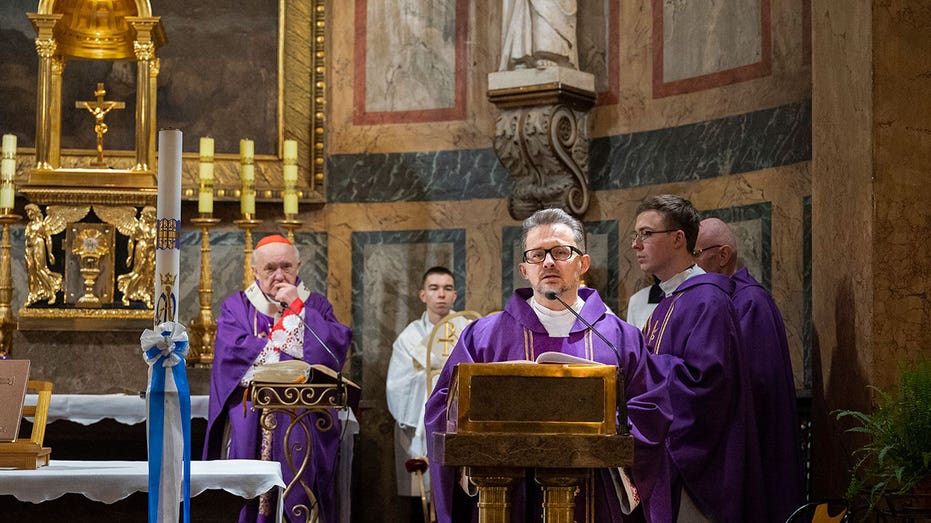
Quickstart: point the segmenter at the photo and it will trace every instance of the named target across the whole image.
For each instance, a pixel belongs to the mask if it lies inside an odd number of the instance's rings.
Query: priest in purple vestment
[[[648,509],[650,496],[657,485],[652,473],[646,472],[663,453],[662,449],[670,419],[664,382],[666,372],[663,365],[676,363],[677,358],[652,358],[647,354],[639,331],[609,312],[596,290],[579,287],[581,278],[590,266],[582,224],[560,209],[545,209],[524,221],[522,233],[523,260],[518,269],[533,288],[516,290],[503,312],[478,319],[465,328],[450,356],[426,405],[425,418],[431,478],[438,522],[471,521],[477,517],[476,498],[469,498],[458,484],[458,469],[442,466],[434,460],[433,434],[447,431],[447,400],[454,367],[459,363],[523,360],[534,361],[541,353],[558,352],[611,365],[620,364],[624,372],[628,413],[631,432],[635,439],[634,475],[643,467],[642,482],[634,482],[645,509],[635,511],[629,520],[640,521]],[[625,486],[631,482],[615,470],[593,470],[591,486],[576,497],[576,521],[615,522],[629,519],[624,514],[637,500]],[[511,522],[539,520],[539,488],[529,479],[513,489]],[[557,301],[545,297],[553,291],[617,347],[619,355]],[[651,521],[662,522],[667,515],[660,514]],[[528,517],[527,510],[537,512]]]
[[[673,355],[681,358],[685,365],[674,369],[668,378],[670,399],[674,417],[666,444],[667,454],[662,473],[671,489],[663,493],[662,510],[674,514],[668,521],[703,522],[734,522],[765,521],[767,507],[763,498],[760,460],[748,370],[744,360],[737,317],[730,297],[734,283],[723,275],[706,273],[694,263],[693,254],[701,217],[689,201],[673,195],[647,197],[638,208],[632,242],[641,269],[658,277],[665,297],[653,312],[644,329],[646,345],[654,355]]]
[[[256,281],[246,289],[229,296],[222,305],[217,327],[214,359],[211,374],[208,426],[203,459],[262,459],[280,461],[284,482],[289,484],[294,476],[285,456],[285,433],[290,420],[285,414],[278,414],[278,424],[274,431],[264,431],[259,425],[260,411],[252,411],[250,400],[244,395],[257,367],[263,364],[292,359],[323,365],[337,371],[342,369],[350,343],[351,330],[336,319],[330,304],[324,296],[308,291],[299,278],[300,258],[296,247],[287,239],[277,234],[261,239],[253,253],[252,266]],[[290,520],[301,520],[313,510],[319,509],[320,521],[330,523],[338,521],[336,479],[340,426],[336,411],[330,411],[331,428],[325,431],[317,430],[316,421],[327,414],[312,414],[307,425],[312,427],[311,459],[301,478],[316,496],[317,505],[312,504],[299,484],[289,491],[284,502],[285,513]],[[239,522],[276,521],[276,501],[273,495],[266,494],[246,503],[240,514]],[[305,434],[299,430],[293,430],[288,443],[294,450],[293,461],[299,464],[308,447]],[[326,348],[305,328],[305,321],[326,344]]]
[[[768,493],[769,522],[782,522],[805,501],[799,420],[797,415],[795,386],[784,323],[780,312],[769,292],[745,268],[737,269],[739,252],[736,238],[728,224],[715,217],[702,220],[694,254],[698,264],[704,271],[729,276],[735,285],[732,299],[738,316],[743,345],[749,369],[758,433],[765,488]]]

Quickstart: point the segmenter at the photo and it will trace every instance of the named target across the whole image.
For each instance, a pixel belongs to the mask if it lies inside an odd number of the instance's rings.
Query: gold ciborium
[[[72,252],[80,257],[80,273],[83,278],[84,294],[78,299],[76,306],[80,308],[101,308],[101,301],[94,293],[94,288],[98,277],[101,271],[99,264],[101,258],[109,253],[110,248],[106,236],[99,230],[92,228],[82,229],[72,244]]]

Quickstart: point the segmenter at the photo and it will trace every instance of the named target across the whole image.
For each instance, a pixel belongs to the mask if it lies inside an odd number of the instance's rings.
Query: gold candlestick
[[[297,219],[297,214],[285,214],[285,219],[276,220],[276,223],[284,227],[287,231],[287,237],[289,241],[293,244],[295,243],[294,234],[294,230],[300,227],[303,223],[303,221]]]
[[[191,219],[191,223],[201,228],[202,236],[199,293],[200,312],[198,316],[189,323],[190,341],[190,349],[187,359],[188,365],[194,367],[209,367],[212,363],[214,355],[214,346],[216,331],[216,324],[212,312],[212,273],[210,259],[210,245],[209,230],[222,220],[213,217],[211,213],[202,213],[200,217]]]
[[[0,359],[9,357],[12,348],[13,332],[17,326],[17,320],[13,315],[11,303],[13,286],[12,282],[11,259],[10,225],[19,222],[22,217],[11,213],[11,209],[1,209],[0,224],[2,224],[2,238],[0,238]]]
[[[254,219],[252,214],[243,214],[243,219],[233,221],[245,233],[244,250],[245,257],[244,262],[243,289],[247,288],[253,282],[252,267],[252,255],[253,249],[252,230],[263,222],[260,220]]]

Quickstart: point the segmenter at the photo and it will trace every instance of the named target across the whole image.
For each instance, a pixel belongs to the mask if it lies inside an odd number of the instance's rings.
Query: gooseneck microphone
[[[624,388],[624,375],[621,357],[618,348],[568,304],[560,298],[557,292],[550,290],[543,293],[547,299],[558,301],[564,308],[570,312],[586,326],[606,344],[615,353],[617,364],[616,391],[616,406],[618,413],[619,419],[623,427],[628,431],[626,401],[623,394]]]
[[[335,362],[336,368],[337,402],[341,404],[344,402],[344,392],[342,376],[342,366],[335,354],[316,332],[312,326],[298,313],[292,309],[286,302],[275,300],[263,291],[262,292],[263,296],[271,303],[278,305],[284,310],[289,311],[300,320],[313,337],[323,348]]]

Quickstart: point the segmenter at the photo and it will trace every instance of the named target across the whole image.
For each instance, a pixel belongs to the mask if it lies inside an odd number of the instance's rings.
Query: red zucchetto
[[[274,243],[283,243],[289,245],[293,245],[292,242],[285,237],[277,234],[273,234],[264,237],[257,243],[255,248],[257,249],[269,244]]]

